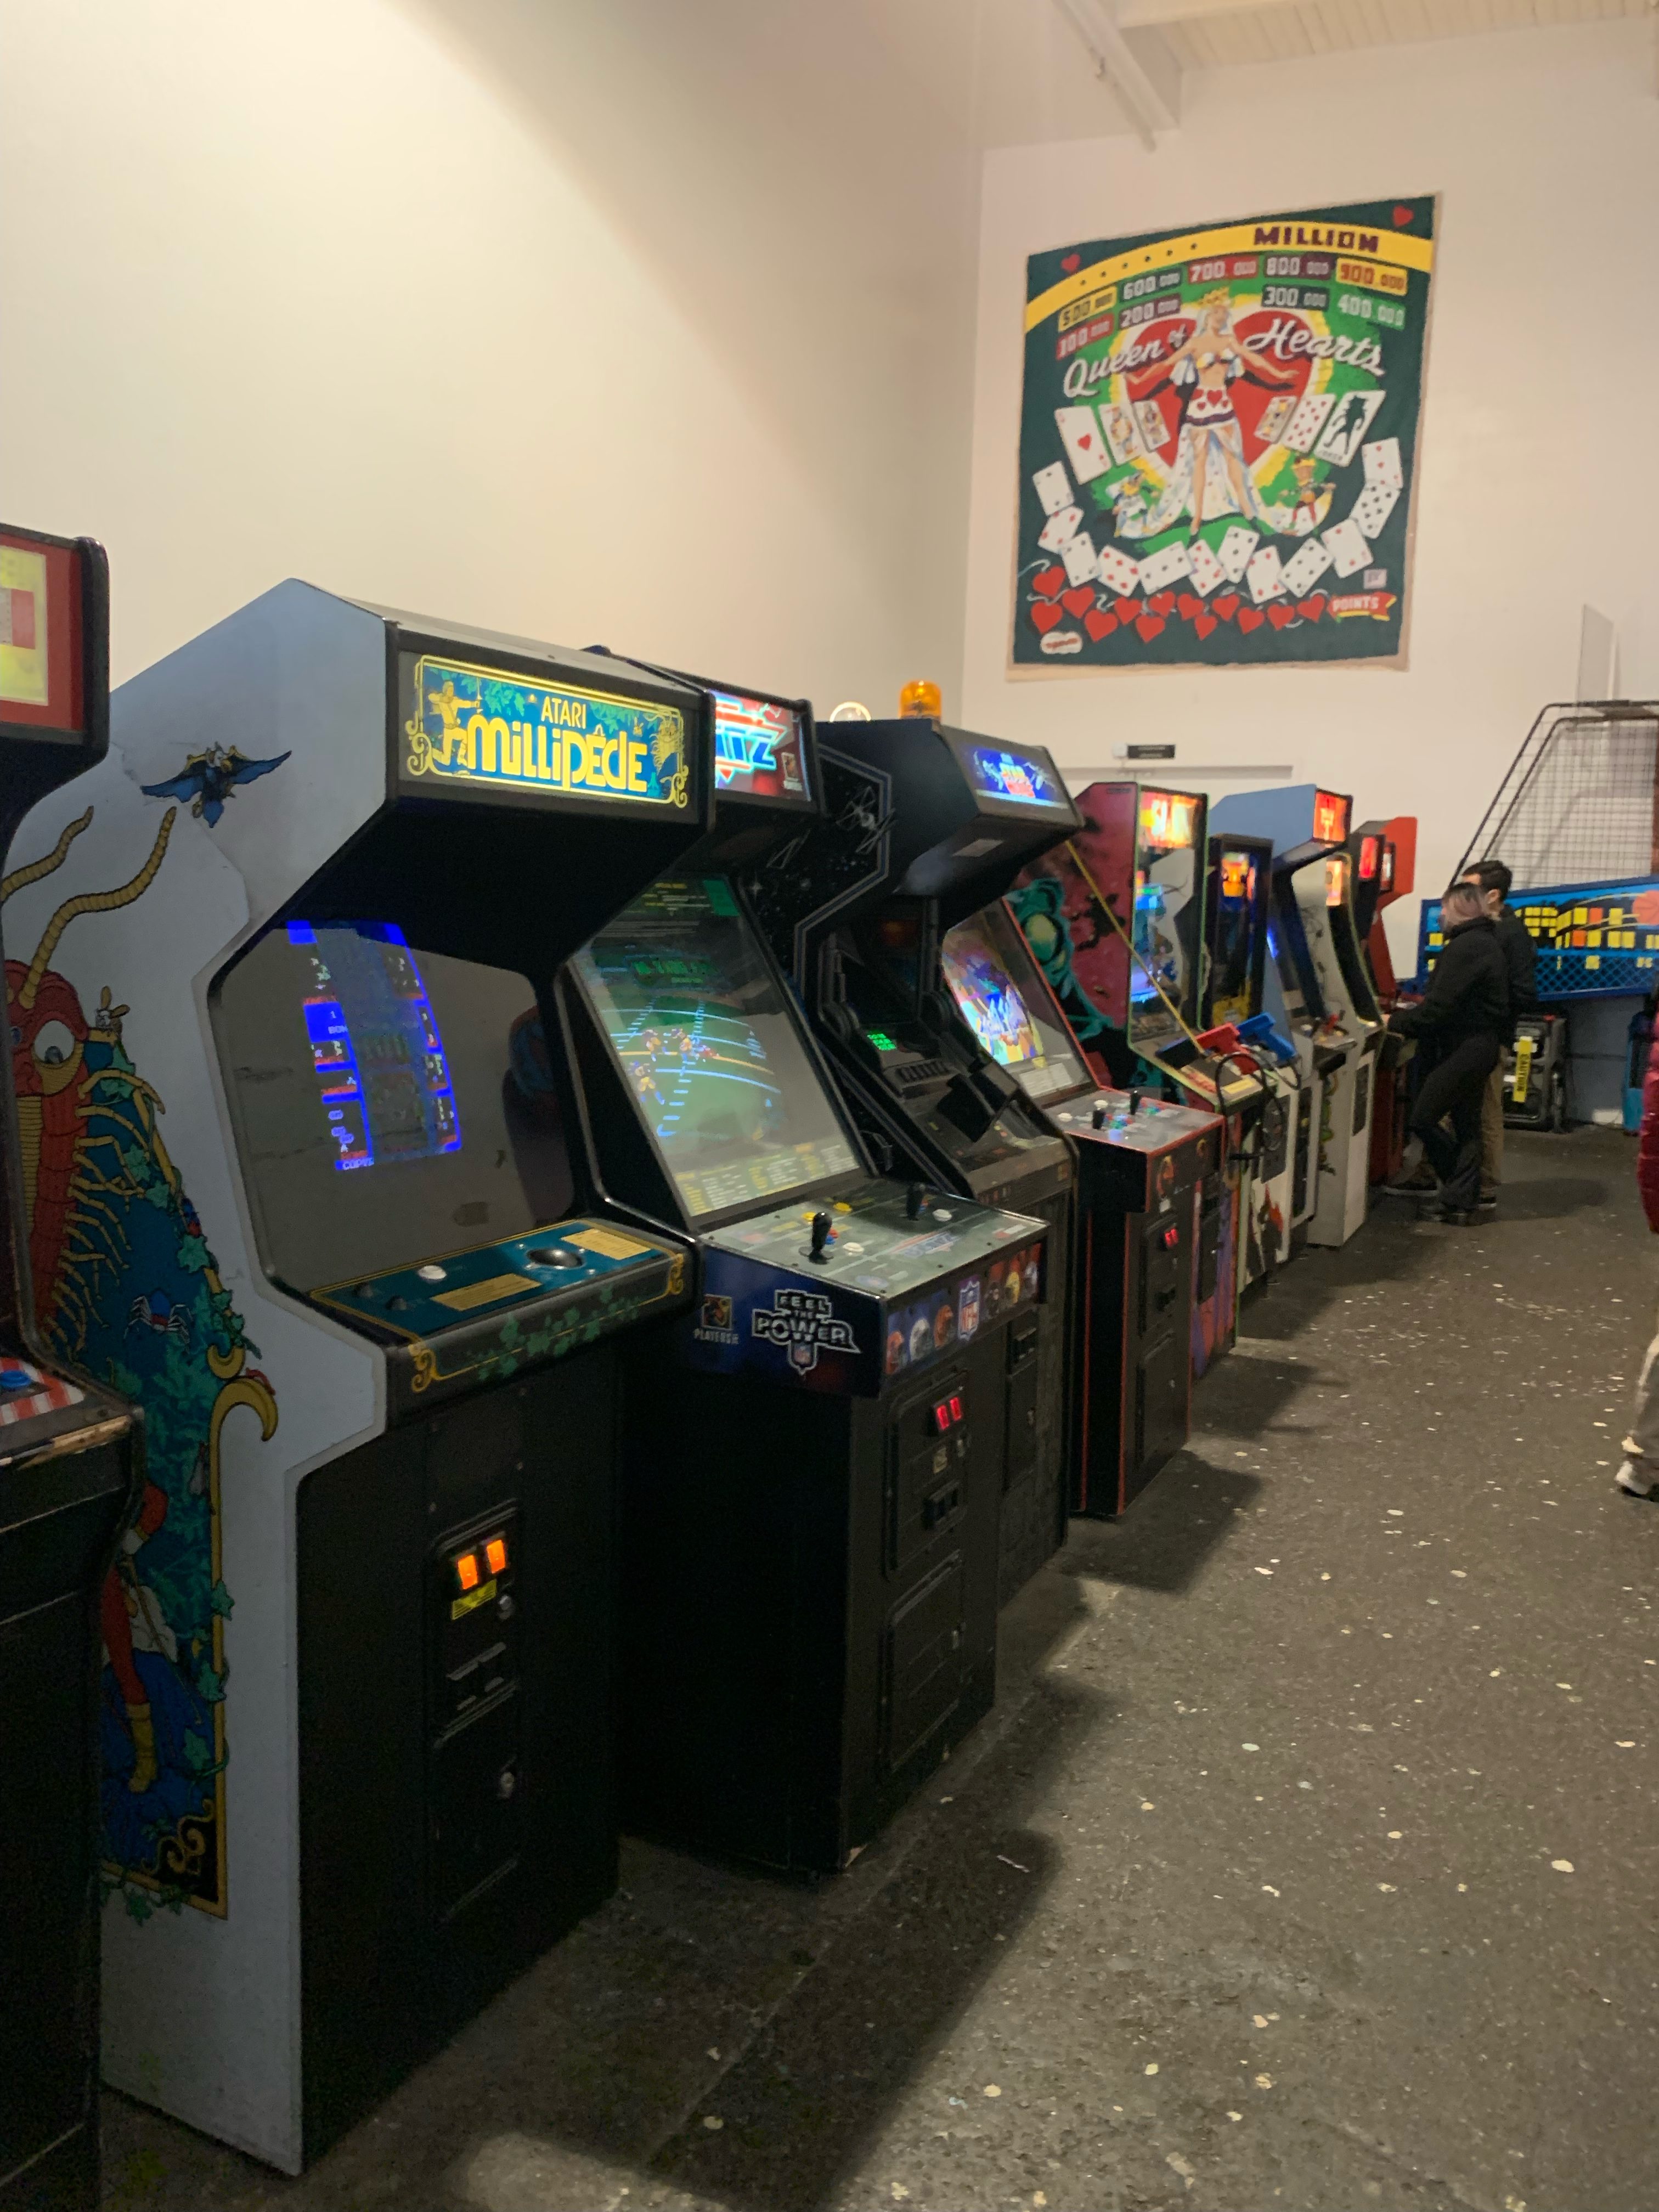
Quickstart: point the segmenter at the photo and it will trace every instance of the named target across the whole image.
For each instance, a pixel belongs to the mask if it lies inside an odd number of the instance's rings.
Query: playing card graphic
[[[1055,410],[1055,420],[1076,482],[1079,486],[1104,473],[1111,463],[1094,409],[1088,406],[1069,406]]]
[[[1260,532],[1236,524],[1228,529],[1221,540],[1218,556],[1222,568],[1228,580],[1236,583],[1242,580],[1259,538]]]
[[[1398,491],[1403,488],[1403,474],[1399,442],[1395,436],[1367,443],[1363,448],[1362,458],[1365,483]]]
[[[1188,546],[1174,543],[1144,558],[1139,565],[1139,585],[1142,591],[1149,593],[1161,590],[1179,579],[1186,577],[1189,571],[1189,553]]]
[[[1291,393],[1280,393],[1270,399],[1262,410],[1259,417],[1256,434],[1263,446],[1269,446],[1279,441],[1297,406],[1296,396]]]
[[[1297,598],[1304,595],[1332,564],[1333,556],[1319,538],[1314,538],[1305,541],[1282,567],[1283,582],[1287,592]]]
[[[1138,592],[1140,586],[1140,564],[1116,546],[1108,545],[1099,553],[1097,571],[1099,580],[1116,596],[1126,597]]]
[[[1356,499],[1352,513],[1352,519],[1366,539],[1373,541],[1377,538],[1401,495],[1399,488],[1369,483]]]
[[[1099,410],[1102,425],[1115,463],[1121,465],[1131,460],[1142,451],[1142,442],[1133,410],[1125,404],[1102,404]]]
[[[1133,411],[1147,450],[1155,452],[1167,442],[1170,434],[1169,426],[1157,400],[1147,398],[1138,403]]]
[[[1260,549],[1250,559],[1246,572],[1246,579],[1254,600],[1258,605],[1283,596],[1286,588],[1277,550],[1271,544]]]
[[[1064,465],[1057,461],[1035,471],[1032,481],[1045,514],[1051,516],[1066,507],[1072,501],[1072,489]]]
[[[1080,531],[1068,539],[1062,550],[1061,556],[1068,580],[1073,586],[1079,586],[1094,580],[1097,574],[1097,555],[1088,532]]]
[[[1335,574],[1342,579],[1349,576],[1365,566],[1370,559],[1370,549],[1361,531],[1351,515],[1323,532],[1323,542],[1332,556]]]
[[[1060,551],[1076,532],[1083,520],[1083,508],[1072,504],[1051,514],[1038,537],[1038,544],[1046,551]]]
[[[1368,429],[1386,394],[1380,389],[1351,390],[1340,395],[1329,422],[1315,449],[1316,456],[1338,467],[1346,466],[1358,452]]]
[[[1207,543],[1200,538],[1193,541],[1188,551],[1189,574],[1194,589],[1200,596],[1206,596],[1227,578],[1227,572]]]
[[[1281,438],[1281,442],[1293,452],[1306,453],[1311,448],[1334,404],[1335,395],[1329,392],[1316,393],[1308,391],[1297,405]]]

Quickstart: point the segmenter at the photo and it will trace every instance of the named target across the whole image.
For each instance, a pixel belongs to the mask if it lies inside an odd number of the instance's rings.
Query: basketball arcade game
[[[1282,1000],[1293,1036],[1305,1040],[1320,1083],[1316,1172],[1307,1176],[1313,1203],[1306,1216],[1308,1242],[1341,1245],[1362,1225],[1367,1210],[1371,1121],[1376,1063],[1384,1031],[1354,924],[1352,863],[1347,850],[1351,799],[1309,785],[1229,796],[1215,810],[1220,826],[1272,836],[1274,845],[1273,948]]]
[[[1211,1114],[1110,1089],[1097,1081],[1006,901],[998,901],[950,931],[942,942],[944,974],[963,1018],[996,1060],[1018,1082],[1033,1106],[1073,1147],[1078,1165],[1073,1287],[1066,1380],[1074,1449],[1073,1505],[1079,1513],[1103,1518],[1121,1511],[1186,1440],[1190,1426],[1195,1196],[1226,1140],[1224,1122]]]
[[[98,1727],[100,1613],[125,1609],[116,1547],[142,1487],[141,1441],[129,1409],[82,1372],[64,1371],[72,1341],[36,1328],[31,1269],[50,1274],[64,1245],[84,1249],[92,1173],[81,1142],[83,1024],[39,958],[5,964],[10,1049],[0,1094],[0,1697],[7,1768],[25,1795],[0,1846],[0,1881],[9,1901],[0,1928],[0,2207],[88,2212],[99,2203],[97,2083],[100,1947],[97,1909]],[[0,872],[21,817],[45,794],[96,766],[108,747],[108,577],[104,551],[97,544],[0,527]],[[0,877],[0,903],[27,885],[27,868]]]
[[[1064,1541],[1068,1446],[1063,1419],[1073,1167],[1071,1153],[958,1014],[942,968],[944,933],[1006,890],[1023,862],[1076,824],[1077,817],[1055,766],[1041,749],[995,741],[918,719],[836,724],[834,745],[822,749],[825,812],[794,853],[763,915],[774,951],[793,981],[824,1051],[871,1144],[932,1189],[1039,1218],[1046,1224],[1048,1303],[1017,1322],[1006,1338],[1010,1414],[1001,1513],[1000,1595],[1006,1602]]]
[[[818,818],[820,766],[808,707],[714,685],[718,792],[712,832],[685,862],[638,896],[572,961],[559,989],[598,1184],[632,1219],[696,1238],[702,1275],[695,1314],[637,1347],[627,1443],[622,1764],[627,1824],[678,1843],[793,1871],[830,1872],[846,1864],[989,1707],[994,1694],[999,1523],[1006,1451],[1024,1437],[1030,1391],[1008,1349],[1042,1309],[1045,1223],[876,1178],[759,926],[793,889]]]
[[[86,1048],[117,1245],[88,1308],[88,1338],[156,1415],[133,1587],[133,1651],[105,1675],[106,2073],[115,2084],[295,2172],[614,1886],[617,1843],[610,1723],[617,1332],[690,1300],[686,1251],[586,1208],[562,1134],[559,1096],[511,1057],[513,1025],[594,923],[691,842],[704,821],[702,700],[599,658],[388,613],[288,581],[124,686],[113,702],[112,755],[84,793],[38,807],[27,830],[43,881],[28,915],[81,1006],[97,1005]],[[131,1723],[125,1667],[149,1692],[154,1755]]]

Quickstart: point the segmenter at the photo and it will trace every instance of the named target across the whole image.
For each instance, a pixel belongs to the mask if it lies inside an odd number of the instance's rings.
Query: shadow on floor
[[[1056,1562],[1062,1577],[1078,1577],[1174,1595],[1187,1590],[1239,1517],[1249,1510],[1263,1486],[1257,1477],[1245,1470],[1215,1465],[1191,1449],[1177,1454],[1119,1519],[1110,1522],[1073,1521],[1069,1543]]]

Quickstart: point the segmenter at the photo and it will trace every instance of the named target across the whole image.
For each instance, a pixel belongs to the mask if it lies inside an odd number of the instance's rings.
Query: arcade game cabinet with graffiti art
[[[793,884],[818,816],[821,772],[809,707],[722,684],[709,687],[715,726],[715,818],[708,839],[592,939],[567,969],[560,991],[599,1185],[638,1222],[696,1238],[702,1277],[693,1315],[638,1343],[631,1366],[624,1494],[622,1765],[625,1823],[678,1843],[794,1872],[830,1873],[847,1864],[987,1711],[994,1697],[998,1539],[1006,1454],[1024,1437],[1029,1392],[1008,1349],[1044,1302],[1044,1222],[878,1179],[768,945],[761,921]]]
[[[1352,866],[1347,848],[1352,800],[1310,784],[1228,796],[1214,810],[1218,828],[1270,836],[1274,848],[1271,943],[1278,987],[1275,1021],[1300,1048],[1304,1073],[1318,1096],[1317,1144],[1303,1152],[1303,1127],[1299,1125],[1293,1225],[1306,1219],[1308,1242],[1326,1246],[1344,1244],[1363,1223],[1368,1207],[1372,1106],[1384,1024],[1364,961],[1352,904]]]
[[[1206,802],[1200,795],[1158,790],[1127,781],[1090,785],[1075,800],[1082,819],[1072,836],[1024,869],[1010,902],[1100,1081],[1184,1097],[1202,1112],[1223,1111],[1237,1123],[1255,1112],[1261,1089],[1252,1062],[1209,1054],[1198,1042],[1205,970]],[[1218,1148],[1199,1184],[1189,1324],[1194,1366],[1200,1370],[1233,1340],[1237,1297],[1237,1241],[1241,1142]]]
[[[1294,1133],[1299,1085],[1294,1047],[1273,1032],[1265,1006],[1272,872],[1271,841],[1239,835],[1210,837],[1210,892],[1206,916],[1210,962],[1204,1014],[1206,1036],[1223,1028],[1232,1030],[1243,1050],[1234,1048],[1226,1054],[1229,1067],[1255,1089],[1255,1111],[1240,1115],[1239,1291],[1256,1285],[1290,1256]]]
[[[125,1575],[131,1634],[112,1644],[104,1681],[105,2075],[115,2085],[291,2172],[313,2157],[614,1886],[617,1843],[610,1727],[618,1333],[690,1301],[690,1257],[678,1240],[623,1226],[587,1205],[562,1134],[560,1080],[514,1062],[513,1027],[591,929],[689,845],[704,825],[702,699],[601,659],[373,609],[289,580],[120,688],[105,767],[29,817],[13,926],[75,1030],[94,1259],[36,1277],[41,1329],[145,1408],[150,1477]]]
[[[775,954],[792,975],[819,1040],[872,1145],[951,1204],[951,1194],[1042,1218],[1047,1225],[1049,1303],[1020,1319],[1006,1336],[1009,1398],[1018,1420],[1007,1440],[999,1594],[1005,1603],[1064,1541],[1070,1449],[1064,1423],[1073,1163],[1069,1151],[957,1012],[942,964],[944,933],[1006,890],[1023,863],[1078,820],[1054,763],[1041,749],[1004,744],[915,718],[837,723],[823,751],[824,813],[799,848],[765,918]]]
[[[1413,890],[1417,818],[1403,817],[1364,823],[1349,838],[1355,930],[1364,966],[1379,1012],[1386,1018],[1400,995],[1382,916],[1386,907]],[[1385,1183],[1400,1172],[1407,1139],[1411,1084],[1408,1069],[1416,1052],[1415,1041],[1385,1030],[1377,1064],[1369,1171],[1371,1184]]]
[[[1086,1061],[1007,902],[998,901],[951,930],[943,941],[944,973],[963,1018],[1041,1115],[1073,1146],[1078,1170],[1072,1321],[1066,1370],[1069,1431],[1074,1438],[1073,1510],[1102,1517],[1120,1512],[1188,1437],[1190,1415],[1194,1195],[1225,1141],[1222,1121],[1190,1106],[1157,1103],[1102,1086]]]
[[[11,1048],[0,1088],[0,1740],[15,1800],[0,1851],[0,2205],[9,2212],[90,2212],[99,2201],[97,2075],[99,2033],[98,1760],[100,1638],[120,1650],[135,1587],[118,1542],[138,1499],[141,1443],[131,1414],[106,1387],[107,1365],[80,1323],[119,1257],[118,1227],[101,1196],[116,1162],[92,1127],[100,1106],[121,1107],[120,1091],[88,1076],[87,1028],[76,998],[51,967],[52,941],[69,917],[4,968]],[[0,872],[5,869],[14,830],[30,806],[102,760],[108,745],[108,580],[102,547],[0,526]],[[35,856],[0,878],[0,904],[46,872]],[[46,1326],[36,1326],[31,1280],[50,1293]]]

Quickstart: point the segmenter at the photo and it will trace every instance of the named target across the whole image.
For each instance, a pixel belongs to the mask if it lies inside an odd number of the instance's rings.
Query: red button
[[[951,1420],[955,1423],[960,1423],[963,1417],[963,1411],[960,1395],[952,1395],[950,1401],[950,1411]]]
[[[933,1406],[933,1413],[936,1431],[942,1434],[948,1431],[951,1425],[951,1417],[949,1406],[942,1401]]]
[[[1166,1249],[1172,1249],[1176,1248],[1179,1240],[1178,1228],[1172,1225],[1164,1231],[1163,1240]]]

